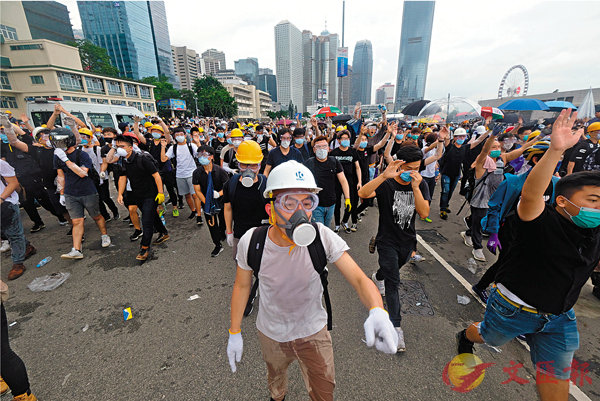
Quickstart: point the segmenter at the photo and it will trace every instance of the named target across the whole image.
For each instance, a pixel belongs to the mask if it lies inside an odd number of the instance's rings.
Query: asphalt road
[[[226,355],[229,303],[235,271],[230,248],[216,258],[210,258],[212,246],[207,228],[186,219],[189,211],[186,207],[178,219],[166,218],[172,239],[155,249],[155,259],[141,265],[134,260],[139,245],[128,240],[131,229],[119,220],[107,224],[114,246],[102,250],[98,230],[90,219],[86,220],[85,258],[80,261],[66,261],[59,258],[72,247],[65,227],[59,227],[56,219],[43,212],[47,228],[28,237],[38,249],[38,254],[26,262],[27,270],[22,277],[9,283],[11,297],[6,304],[9,325],[11,345],[26,363],[33,392],[43,400],[268,400],[265,366],[260,354],[255,325],[256,311],[243,323],[244,355],[235,375],[230,371]],[[470,393],[458,393],[443,383],[442,374],[445,366],[455,355],[455,333],[483,316],[483,309],[466,290],[433,256],[418,246],[426,261],[401,268],[401,276],[408,289],[404,304],[403,326],[407,348],[406,353],[390,356],[379,353],[364,344],[363,324],[368,314],[349,285],[334,267],[330,269],[330,290],[333,308],[333,337],[336,371],[336,400],[536,400],[535,372],[525,348],[515,341],[503,346],[500,353],[478,345],[475,352],[484,362],[495,364],[486,371],[484,381]],[[420,233],[436,252],[470,282],[475,283],[488,264],[479,264],[475,275],[467,269],[470,252],[458,234],[465,226],[454,213],[446,223],[439,220],[436,195],[433,203],[431,224],[417,222]],[[576,306],[582,345],[574,357],[581,363],[589,363],[587,376],[593,383],[585,382],[581,389],[591,399],[600,399],[600,352],[598,338],[600,330],[600,301],[593,297],[589,282]],[[377,208],[370,208],[355,234],[340,234],[351,247],[350,253],[369,276],[377,268],[377,256],[369,253],[367,245],[377,226]],[[72,275],[62,286],[50,292],[31,293],[27,286],[34,278],[54,272],[68,272]],[[292,364],[287,401],[308,399],[297,364]],[[518,373],[529,384],[503,383],[509,376],[502,370],[514,360],[525,365]],[[6,277],[11,264],[7,253],[2,256],[2,277]],[[46,255],[55,259],[38,270],[34,265]],[[122,309],[131,306],[134,318],[124,322]],[[456,295],[468,295],[472,301],[467,305],[458,304]],[[454,211],[459,207],[457,196],[451,206]],[[31,222],[25,217],[25,228],[30,229]],[[192,294],[200,297],[190,301]]]

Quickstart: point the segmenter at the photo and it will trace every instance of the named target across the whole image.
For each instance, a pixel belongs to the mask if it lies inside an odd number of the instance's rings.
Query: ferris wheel
[[[524,96],[527,94],[529,83],[529,77],[527,69],[522,65],[514,65],[505,73],[501,81],[498,91],[498,98]]]

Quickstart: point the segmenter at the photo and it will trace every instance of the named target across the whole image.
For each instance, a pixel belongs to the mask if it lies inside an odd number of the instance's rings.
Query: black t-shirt
[[[41,171],[37,161],[32,154],[22,151],[8,144],[2,144],[5,145],[5,154],[6,160],[15,170],[16,177],[22,184],[26,184],[30,179],[40,175]],[[33,148],[33,138],[29,135],[23,135],[18,137],[20,141],[28,145],[28,148]]]
[[[553,206],[546,204],[544,211],[534,221],[524,222],[515,214],[513,234],[515,239],[511,243],[510,251],[501,261],[495,281],[503,285],[526,303],[533,306],[543,312],[558,314],[568,311],[576,302],[583,286],[600,260],[600,228],[588,229],[579,227],[558,213]]]
[[[156,184],[152,175],[158,171],[149,156],[142,153],[138,153],[134,151],[128,159],[124,159],[122,163],[124,174],[129,180],[131,188],[131,195],[138,200],[150,198],[154,199],[158,193]]]
[[[213,185],[213,190],[217,191],[221,191],[228,180],[229,176],[225,170],[218,166],[213,163],[212,175]],[[208,181],[208,175],[203,166],[199,166],[193,173],[192,180],[193,185],[200,185],[201,191],[204,196],[206,196],[207,187]]]
[[[283,163],[290,160],[294,160],[300,163],[303,163],[303,158],[301,153],[296,149],[292,146],[290,146],[289,151],[285,156],[279,147],[273,149],[268,153],[267,164],[274,168]]]
[[[222,150],[226,145],[227,147],[227,142],[223,139],[222,143],[218,138],[214,138],[211,142],[210,146],[215,150],[215,154],[213,158],[215,164],[220,166],[221,164],[221,160],[220,155]]]
[[[97,190],[93,181],[89,176],[81,177],[75,173],[67,166],[65,162],[61,161],[58,157],[54,156],[54,168],[62,170],[65,177],[65,183],[64,192],[66,195],[77,196],[85,196],[97,193]],[[85,167],[89,170],[94,168],[93,163],[89,155],[79,149],[77,149],[72,152],[67,154],[67,158],[72,162],[76,164],[80,167]]]
[[[361,169],[362,183],[364,186],[369,180],[369,161],[371,160],[371,156],[374,152],[373,151],[373,146],[368,146],[363,149],[357,149],[357,153],[359,164]]]
[[[312,155],[306,142],[300,147],[299,148],[294,145],[292,146],[295,148],[300,151],[301,155],[302,153],[303,160],[308,160]]]
[[[376,190],[377,201],[379,210],[379,225],[376,239],[377,243],[396,248],[413,248],[416,243],[416,239],[415,220],[416,214],[414,193],[411,184],[403,185],[399,183],[394,179],[386,179]],[[419,188],[425,200],[430,200],[428,187],[424,180],[419,184]]]
[[[265,199],[259,189],[262,180],[267,180],[262,174],[252,186],[248,188],[241,184],[238,179],[235,184],[234,198],[232,200],[230,192],[232,183],[228,183],[224,186],[223,195],[223,203],[231,203],[233,219],[233,233],[235,238],[240,238],[251,228],[260,226],[263,220],[269,219],[265,209]]]
[[[588,170],[592,170],[600,164],[598,160],[600,156],[599,151],[598,153],[599,146],[594,144],[591,140],[587,139],[576,144],[570,154],[569,162],[574,162],[573,172],[576,172]]]
[[[318,187],[323,189],[318,193],[319,201],[319,206],[326,207],[332,206],[335,202],[336,198],[336,184],[340,185],[337,176],[338,173],[343,172],[343,168],[340,162],[335,158],[331,156],[328,156],[327,160],[322,162],[313,157],[309,159],[304,163],[312,172]]]
[[[344,151],[339,147],[331,151],[330,155],[336,158],[341,164],[344,171],[344,174],[349,183],[354,183],[358,182],[356,171],[356,167],[355,162],[358,161],[358,155],[356,150],[352,148],[349,148]]]
[[[149,139],[151,140],[147,140],[147,147],[148,151],[154,158],[158,163],[159,168],[159,172],[169,172],[173,170],[170,158],[165,162],[161,162],[161,149],[162,147],[160,141],[156,144],[153,139]],[[168,150],[171,145],[167,144],[165,148],[165,155]]]
[[[226,164],[227,162],[229,167],[231,169],[239,169],[239,164],[236,157],[236,151],[234,148],[230,148],[225,154],[223,160]]]
[[[452,143],[445,147],[445,151],[443,156],[440,160],[440,173],[447,176],[452,177],[458,177],[461,172],[461,166],[465,161],[469,146],[471,146],[465,143],[459,148]]]

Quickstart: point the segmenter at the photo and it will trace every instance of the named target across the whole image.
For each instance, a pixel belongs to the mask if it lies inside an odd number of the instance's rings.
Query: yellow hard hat
[[[156,130],[158,130],[164,134],[164,129],[159,125],[155,124],[150,126],[149,131]]]
[[[243,133],[242,132],[239,128],[236,128],[232,130],[230,136],[231,138],[238,137],[243,137]]]
[[[204,131],[203,127],[199,127],[199,129],[198,127],[199,133],[203,133]]]
[[[48,126],[46,124],[42,124],[41,127],[45,128]]]
[[[237,161],[241,163],[248,164],[260,164],[263,158],[263,154],[259,144],[252,140],[244,140],[239,146],[237,150],[236,157]]]
[[[600,122],[595,122],[591,124],[587,127],[587,133],[600,130]]]
[[[7,114],[11,114],[13,113],[9,110],[5,110],[5,113]]]
[[[348,128],[345,126],[340,126],[342,125],[338,126],[336,129],[336,132],[343,131],[341,130],[345,130]]]
[[[93,135],[92,131],[86,128],[80,128],[79,131],[79,133],[84,135],[91,136]]]
[[[541,133],[541,131],[537,130],[535,131],[533,131],[530,135],[529,133],[528,139],[529,141],[536,137],[538,137]]]
[[[429,127],[428,127],[424,129],[423,132],[424,133],[431,133],[432,131],[433,130]]]
[[[151,122],[147,121],[148,122],[145,122],[143,126],[145,127],[143,128],[148,128],[152,126],[153,124]]]

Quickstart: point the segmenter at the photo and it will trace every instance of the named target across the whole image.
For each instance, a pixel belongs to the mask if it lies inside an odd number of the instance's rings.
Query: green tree
[[[146,77],[141,80],[142,83],[150,84],[155,86],[154,91],[154,96],[157,101],[170,98],[179,99],[180,97],[180,92],[176,89],[173,86],[165,75],[160,75],[159,77],[149,76],[151,77]]]
[[[205,116],[214,116],[224,118],[230,118],[236,115],[238,111],[238,106],[234,99],[220,82],[215,78],[211,76],[205,76],[196,80],[194,84],[194,91],[197,95],[198,109],[200,115]]]
[[[111,64],[111,60],[106,49],[95,45],[91,42],[87,40],[75,40],[67,44],[78,48],[83,70],[89,72],[114,77],[120,77],[120,73],[117,67],[116,67]]]
[[[310,113],[308,112],[304,112],[302,115],[302,117],[309,118],[311,117]]]

